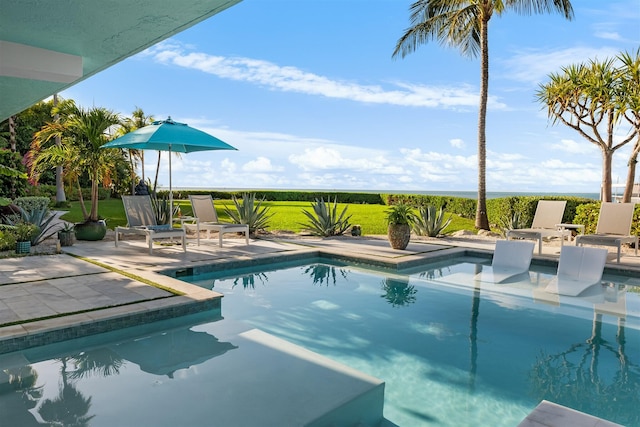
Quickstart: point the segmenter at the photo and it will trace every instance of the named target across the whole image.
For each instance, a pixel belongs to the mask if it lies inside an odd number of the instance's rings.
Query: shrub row
[[[476,200],[472,199],[449,196],[425,195],[407,194],[382,194],[380,195],[385,205],[392,205],[402,203],[417,207],[421,206],[432,205],[438,208],[443,207],[447,213],[453,213],[465,218],[474,218],[476,209]]]
[[[50,197],[34,196],[29,196],[25,197],[19,197],[14,200],[14,204],[27,212],[30,212],[34,210],[44,210],[48,208],[50,201]]]
[[[516,213],[520,214],[521,222],[529,227],[532,223],[536,208],[539,200],[566,200],[567,202],[562,222],[565,223],[583,223],[576,220],[576,211],[579,206],[587,204],[591,204],[595,201],[591,199],[575,197],[551,196],[512,196],[487,200],[487,214],[492,225],[496,225],[512,217]],[[475,216],[475,205],[474,207],[474,218]]]
[[[323,191],[256,191],[252,190],[236,191],[207,191],[189,190],[187,191],[174,191],[174,199],[187,199],[189,194],[211,194],[214,199],[222,199],[229,200],[234,196],[241,198],[243,193],[255,193],[258,198],[264,197],[266,201],[275,201],[279,202],[283,201],[298,202],[314,202],[321,197],[325,200],[337,198],[340,203],[363,204],[384,204],[380,194],[376,193],[327,192]],[[159,197],[167,197],[168,191],[163,190],[158,192]]]
[[[55,202],[57,190],[55,185],[39,185],[27,187],[29,196],[37,196],[46,197]],[[76,188],[65,187],[65,194],[67,201],[78,201],[79,199],[78,193]],[[100,187],[98,190],[98,196],[99,200],[105,200],[111,198],[111,192],[109,189]],[[89,201],[91,197],[90,188],[82,188],[83,197],[85,201]]]

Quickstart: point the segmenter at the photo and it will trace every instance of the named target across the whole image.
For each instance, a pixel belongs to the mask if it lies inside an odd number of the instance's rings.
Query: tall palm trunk
[[[159,171],[161,159],[161,151],[158,151],[158,156],[157,165],[155,173],[155,177],[154,182],[153,191],[152,191],[154,196],[156,196],[157,191],[157,187]]]
[[[62,165],[56,165],[56,201],[58,204],[66,202],[66,197],[64,189],[63,174],[64,173]],[[55,142],[56,146],[61,147],[61,137],[58,133],[55,138]],[[54,108],[58,106],[58,99],[57,94],[54,94],[53,101]],[[59,114],[55,114],[54,122],[58,123],[60,118]]]
[[[486,208],[486,119],[488,92],[489,68],[488,35],[488,24],[490,16],[484,15],[481,21],[481,76],[480,99],[478,123],[478,198],[475,223],[476,229],[490,230]]]
[[[10,148],[12,152],[16,152],[17,150],[16,130],[15,127],[15,116],[11,116],[8,118],[9,136]],[[15,180],[11,180],[11,186],[10,190],[11,198],[15,199],[16,195]]]

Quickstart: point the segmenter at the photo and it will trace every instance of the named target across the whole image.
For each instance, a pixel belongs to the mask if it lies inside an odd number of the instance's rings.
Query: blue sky
[[[477,111],[479,88],[479,60],[462,57],[458,50],[445,48],[432,41],[403,59],[392,59],[393,47],[409,25],[409,0],[246,0],[191,28],[72,87],[61,94],[85,107],[100,106],[128,116],[137,106],[158,119],[170,117],[210,133],[236,147],[239,151],[202,152],[173,157],[173,188],[213,188],[438,191],[475,191],[477,187]],[[487,191],[586,193],[598,192],[601,180],[601,156],[598,148],[564,125],[552,125],[534,96],[539,84],[560,67],[592,59],[604,59],[625,51],[634,52],[640,44],[640,2],[636,0],[573,0],[575,19],[568,22],[558,15],[519,16],[513,13],[492,17],[489,30],[490,68],[489,104],[487,122]],[[629,146],[614,157],[613,181],[624,183]],[[152,177],[155,172],[155,152],[146,152],[145,174]],[[165,153],[160,170],[160,185],[168,189],[168,159]]]

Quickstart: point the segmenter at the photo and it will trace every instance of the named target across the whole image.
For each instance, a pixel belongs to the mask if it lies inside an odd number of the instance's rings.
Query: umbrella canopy
[[[146,150],[167,151],[186,153],[199,151],[220,150],[236,150],[236,148],[209,134],[189,126],[187,124],[175,122],[170,117],[166,120],[153,122],[152,124],[141,128],[126,134],[107,143],[102,146],[104,148],[122,148]]]
[[[169,151],[169,187],[170,209],[170,224],[172,223],[173,205],[171,160],[171,152],[187,153],[200,151],[223,150],[237,150],[236,148],[209,134],[191,127],[186,124],[176,122],[170,117],[166,120],[153,122],[152,124],[128,133],[105,144],[100,148],[120,148],[144,150]]]

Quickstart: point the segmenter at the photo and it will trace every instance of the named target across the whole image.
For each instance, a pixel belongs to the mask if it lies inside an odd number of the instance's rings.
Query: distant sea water
[[[249,189],[227,188],[174,188],[174,190],[225,191],[231,192],[242,191],[260,192],[261,191],[299,191],[310,192],[333,193],[352,193],[397,194],[413,194],[426,195],[447,196],[463,198],[477,199],[477,191],[426,191],[404,190],[355,190],[333,189]],[[518,196],[538,196],[561,197],[578,197],[599,200],[600,196],[599,193],[569,193],[547,192],[492,192],[488,191],[486,194],[487,199],[491,199]]]

